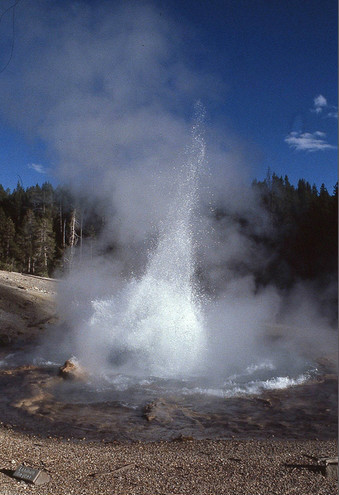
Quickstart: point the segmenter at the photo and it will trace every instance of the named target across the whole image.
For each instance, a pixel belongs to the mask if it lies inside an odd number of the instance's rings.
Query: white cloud
[[[311,110],[316,113],[321,113],[326,106],[327,108],[327,100],[323,95],[319,94],[318,96],[314,98],[314,108]]]
[[[32,164],[28,164],[28,167],[41,174],[46,174],[46,171],[43,165],[39,164],[30,163]]]
[[[319,114],[323,113],[325,117],[329,118],[333,118],[337,119],[338,117],[338,110],[337,106],[329,105],[327,99],[321,94],[318,95],[318,96],[314,98],[313,103],[314,101],[314,106],[309,110],[314,113]]]
[[[333,118],[338,119],[338,111],[337,107],[331,107],[334,109],[328,113],[327,116],[329,118]]]
[[[309,152],[322,151],[330,149],[335,149],[336,147],[326,142],[326,133],[319,131],[312,133],[305,132],[307,133],[296,132],[294,131],[285,137],[285,142],[292,148],[298,151],[305,151]]]
[[[335,149],[338,147],[328,143],[326,133],[319,131],[312,132],[292,131],[285,137],[284,141],[289,145],[289,147],[297,151],[302,151],[311,152],[322,151],[331,149]],[[319,115],[322,114],[322,118],[338,118],[337,111],[337,106],[329,105],[327,99],[321,94],[320,94],[313,99],[313,107],[310,111]]]

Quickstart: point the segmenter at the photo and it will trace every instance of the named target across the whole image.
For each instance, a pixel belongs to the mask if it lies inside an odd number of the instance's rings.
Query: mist
[[[228,128],[209,119],[208,109],[227,97],[227,84],[214,74],[200,70],[191,60],[186,36],[194,36],[165,15],[151,2],[103,2],[94,7],[84,2],[58,3],[37,1],[32,4],[23,3],[17,14],[17,30],[21,47],[14,55],[13,62],[0,81],[0,90],[3,96],[2,116],[30,139],[41,139],[52,158],[58,179],[90,202],[105,204],[105,227],[102,231],[96,256],[87,254],[84,245],[82,256],[67,275],[63,273],[58,296],[58,309],[63,327],[50,336],[46,347],[61,359],[75,355],[88,370],[104,375],[108,371],[175,377],[190,375],[220,377],[256,365],[273,362],[286,373],[303,370],[306,363],[332,351],[335,336],[326,319],[321,316],[317,295],[312,288],[301,283],[287,293],[272,286],[258,287],[254,273],[264,269],[272,254],[253,240],[251,233],[273,235],[272,226],[249,185],[251,164],[247,145]],[[160,286],[150,287],[149,272],[171,282],[166,301],[158,302]],[[136,330],[138,317],[144,307],[147,313],[154,311],[151,334],[144,328]],[[126,324],[126,315],[131,315],[131,302],[146,284],[148,291]],[[264,335],[279,327],[282,334],[273,344]],[[228,216],[217,222],[215,213],[217,207],[228,211]],[[247,221],[249,228],[245,233],[235,219],[239,216]],[[186,173],[187,165],[200,168],[188,181]],[[173,242],[177,233],[171,231],[172,220],[177,229],[181,227],[180,242]],[[190,188],[177,193],[186,179]],[[163,277],[164,259],[171,269]],[[113,244],[117,248],[110,255],[105,248]],[[153,266],[158,255],[156,270]]]

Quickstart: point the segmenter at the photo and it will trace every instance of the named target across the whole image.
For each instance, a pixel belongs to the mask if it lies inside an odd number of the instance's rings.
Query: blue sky
[[[13,1],[0,0],[0,12],[4,13],[0,26],[0,65],[3,70],[0,75],[1,106],[0,111],[0,184],[13,189],[19,179],[25,187],[48,180],[55,184],[65,181],[107,179],[109,168],[135,166],[134,155],[142,156],[142,164],[167,160],[172,146],[180,147],[184,126],[191,118],[194,101],[201,98],[207,113],[207,148],[215,146],[209,140],[218,140],[218,151],[211,150],[209,162],[213,172],[214,157],[222,163],[222,147],[229,153],[226,160],[244,164],[248,178],[264,179],[268,167],[279,175],[288,175],[293,184],[301,177],[319,186],[323,181],[331,193],[337,178],[337,2],[333,0],[238,0],[126,2],[106,1],[55,2],[35,0],[21,0],[15,7],[13,57],[11,51],[13,36]],[[105,175],[96,174],[105,167]]]

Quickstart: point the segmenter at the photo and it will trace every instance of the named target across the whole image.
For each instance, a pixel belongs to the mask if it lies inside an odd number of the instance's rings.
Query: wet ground
[[[45,334],[47,323],[53,323],[55,319],[54,293],[56,289],[56,281],[39,277],[24,276],[16,273],[0,272],[0,307],[2,326],[0,353],[0,423],[43,436],[57,436],[115,441],[135,441],[170,440],[180,437],[223,439],[239,438],[250,439],[310,439],[329,440],[337,438],[337,400],[338,392],[336,368],[336,358],[316,363],[318,371],[299,384],[282,389],[262,389],[260,393],[228,396],[202,392],[206,384],[191,384],[187,394],[186,384],[159,380],[147,383],[129,381],[129,377],[113,376],[114,387],[83,383],[70,383],[58,377],[58,364],[42,365],[29,358],[36,336]],[[3,360],[8,355],[19,351],[24,359]],[[244,380],[253,379],[252,375],[243,377]],[[59,341],[55,335],[54,346]]]
[[[270,438],[291,439],[311,439],[328,440],[337,438],[337,401],[338,383],[336,375],[324,372],[300,385],[292,386],[283,390],[268,390],[260,394],[226,398],[216,397],[205,394],[189,394],[175,393],[175,386],[167,394],[155,386],[147,391],[131,387],[125,391],[109,390],[101,391],[86,384],[66,381],[58,376],[58,366],[29,366],[8,367],[0,371],[0,388],[2,392],[0,400],[0,421],[22,430],[46,436],[52,435],[113,441],[139,441],[170,440],[180,437],[192,437],[198,439],[213,439],[245,438],[262,439]]]

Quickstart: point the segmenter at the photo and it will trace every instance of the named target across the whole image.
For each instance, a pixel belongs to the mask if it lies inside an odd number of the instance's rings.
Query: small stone
[[[67,380],[81,381],[86,379],[87,375],[83,368],[81,367],[76,358],[72,358],[68,360],[67,359],[63,366],[60,367],[58,375]]]

